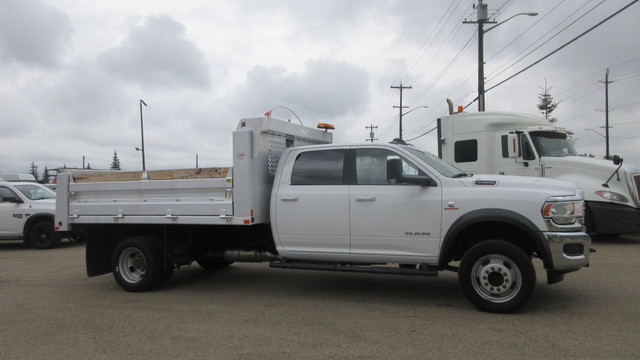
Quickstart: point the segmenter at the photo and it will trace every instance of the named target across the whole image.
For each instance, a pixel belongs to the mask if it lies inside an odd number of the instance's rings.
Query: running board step
[[[275,268],[309,270],[336,271],[339,272],[365,273],[399,275],[428,276],[437,276],[438,272],[436,268],[426,265],[421,265],[415,268],[397,267],[366,266],[346,265],[342,264],[324,263],[298,262],[292,262],[284,259],[279,261],[274,261],[270,263],[270,267]]]

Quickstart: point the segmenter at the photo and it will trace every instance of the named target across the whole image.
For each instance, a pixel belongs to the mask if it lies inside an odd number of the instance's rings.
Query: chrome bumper
[[[552,262],[552,268],[547,270],[564,273],[578,270],[581,268],[589,265],[589,256],[591,243],[591,239],[589,235],[583,232],[548,232],[543,234],[547,241]]]

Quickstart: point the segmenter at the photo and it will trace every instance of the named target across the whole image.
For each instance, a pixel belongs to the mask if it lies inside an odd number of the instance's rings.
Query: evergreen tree
[[[539,102],[537,107],[547,120],[553,123],[557,122],[557,118],[550,117],[551,113],[556,109],[559,104],[553,101],[553,98],[550,93],[551,88],[548,88],[546,78],[545,80],[545,84],[544,88],[540,87],[544,92],[538,95]]]
[[[116,151],[114,149],[114,154],[112,160],[111,166],[110,169],[113,170],[121,170],[120,160],[119,159]]]
[[[38,171],[38,167],[36,166],[34,162],[31,163],[31,164],[29,173],[34,176],[35,180],[38,181],[39,179]]]
[[[44,184],[46,184],[50,182],[50,177],[48,173],[48,169],[46,165],[45,165],[44,169],[40,182]]]

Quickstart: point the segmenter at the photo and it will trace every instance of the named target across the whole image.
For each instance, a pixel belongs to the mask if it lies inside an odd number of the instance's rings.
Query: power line
[[[516,61],[512,63],[501,71],[494,75],[493,75],[497,70],[490,74],[491,77],[486,81],[489,82],[509,69],[518,63],[523,60],[534,52],[566,30],[592,11],[596,9],[596,8],[607,0],[603,0],[592,8],[572,22],[566,26],[561,30],[533,49]],[[540,39],[544,38],[547,35],[556,28],[563,22],[571,16],[576,13],[581,9],[589,3],[585,3],[585,4],[556,26],[543,35]],[[532,44],[521,52],[515,56],[509,61],[511,61],[517,57],[532,46]]]
[[[517,76],[551,56],[582,37],[611,19],[634,4],[640,0],[635,0],[630,3],[606,18],[590,28],[571,40],[550,53],[521,70],[495,85],[492,86],[485,90],[485,93],[490,90],[494,89],[498,86],[503,84]],[[465,107],[469,106],[470,104],[466,106]]]

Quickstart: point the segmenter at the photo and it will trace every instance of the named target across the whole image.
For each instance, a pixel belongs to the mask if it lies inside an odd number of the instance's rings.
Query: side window
[[[2,198],[18,198],[18,197],[13,191],[9,189],[4,187],[0,187],[0,200],[1,202]]]
[[[530,143],[524,135],[520,134],[522,154],[523,160],[535,160],[535,154],[532,147]]]
[[[456,163],[473,162],[477,161],[478,157],[478,144],[476,139],[457,141],[454,145],[454,160]]]
[[[339,150],[325,150],[304,152],[298,155],[293,168],[291,180],[291,185],[339,185],[344,184],[344,160],[345,150],[341,149]]]
[[[388,168],[389,164],[389,160],[398,159],[401,161],[401,171],[402,175],[424,175],[424,172],[420,171],[417,167],[402,157],[391,151],[383,149],[356,149],[355,154],[356,185],[379,185],[394,184],[396,180],[389,177],[390,172]]]
[[[509,157],[508,144],[508,136],[506,135],[502,135],[501,138],[501,142],[502,156],[503,158],[507,158]]]

